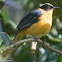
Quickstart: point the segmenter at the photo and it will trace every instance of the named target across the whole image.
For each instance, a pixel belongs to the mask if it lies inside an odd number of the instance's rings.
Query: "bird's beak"
[[[54,7],[54,9],[57,8],[61,8],[59,7]]]

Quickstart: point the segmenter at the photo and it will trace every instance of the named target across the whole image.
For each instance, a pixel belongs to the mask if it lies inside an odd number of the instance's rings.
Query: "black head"
[[[44,3],[46,4],[42,4],[41,3],[40,8],[46,11],[48,11],[48,10],[56,8],[56,6],[55,8],[52,4],[48,3]],[[57,6],[57,8],[58,8],[58,7]]]

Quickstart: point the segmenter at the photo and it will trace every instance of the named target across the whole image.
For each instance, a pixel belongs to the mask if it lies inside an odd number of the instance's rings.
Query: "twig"
[[[12,7],[16,5],[16,3],[13,4],[9,6],[5,7],[4,7],[0,10],[2,10]]]
[[[42,47],[45,47],[52,51],[53,52],[57,53],[61,55],[62,55],[62,51],[55,49],[48,45],[47,42],[43,42],[40,40],[38,40],[39,42],[40,43],[44,46]],[[45,45],[43,45],[43,44],[44,44]]]
[[[10,48],[13,48],[15,46],[21,45],[22,43],[27,42],[34,41],[34,39],[26,39],[22,40],[18,42],[16,42],[16,43],[11,45],[6,48],[4,48],[6,49],[1,52],[0,50],[0,54],[2,54]],[[45,43],[40,40],[38,40],[39,43],[53,52],[57,53],[61,55],[62,55],[62,52],[58,50],[53,48],[50,46],[45,42]]]
[[[48,35],[44,37],[48,42],[56,45],[56,44],[61,43],[62,43],[62,39],[52,37],[51,35]]]
[[[4,34],[10,39],[11,39],[9,35],[8,34],[4,32],[0,32],[0,34]]]

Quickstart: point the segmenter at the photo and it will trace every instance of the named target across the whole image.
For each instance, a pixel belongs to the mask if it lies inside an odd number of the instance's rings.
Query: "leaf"
[[[15,27],[16,29],[17,24],[16,26],[16,23],[15,23],[9,19],[8,18],[8,23],[12,25],[14,29]]]
[[[0,36],[0,46],[2,46],[3,42],[3,40]]]
[[[2,21],[7,22],[8,20],[8,14],[7,10],[2,10],[1,13],[2,15],[4,20]]]
[[[16,23],[15,23],[11,20],[8,18],[8,14],[7,10],[3,10],[1,13],[3,17],[4,20],[2,20],[6,23],[8,23],[14,27],[12,28],[16,28],[17,24],[16,26]]]

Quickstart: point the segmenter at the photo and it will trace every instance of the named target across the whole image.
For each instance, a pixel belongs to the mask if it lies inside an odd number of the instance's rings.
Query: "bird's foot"
[[[38,42],[38,39],[34,36],[31,37],[33,38],[35,42]]]

